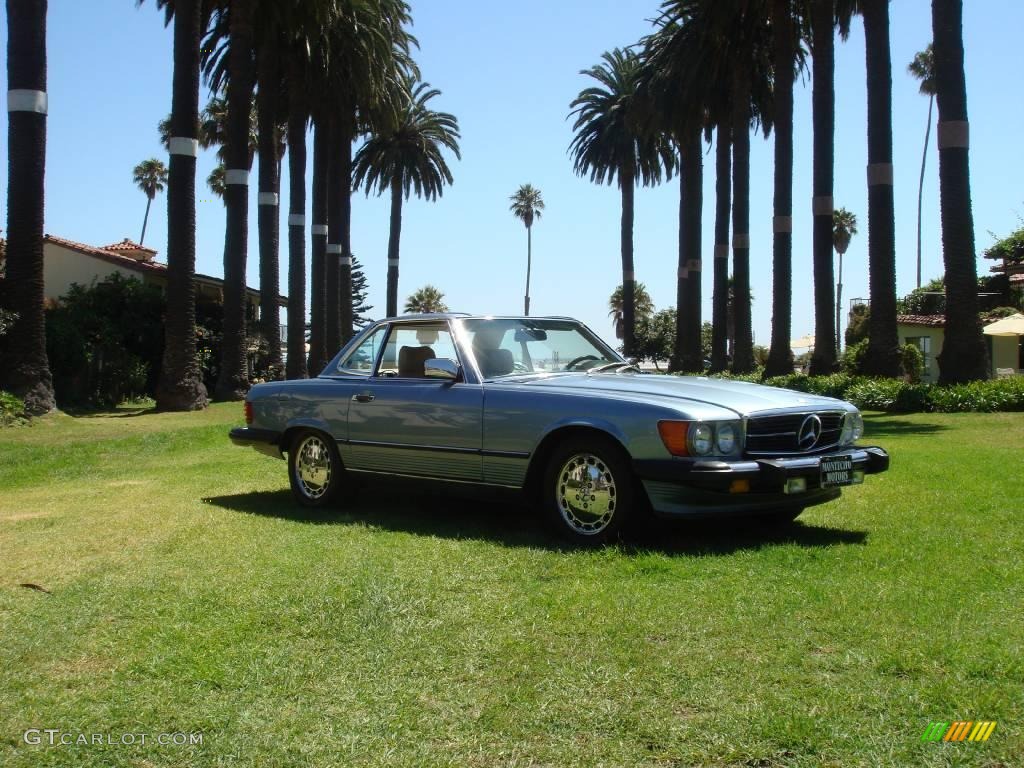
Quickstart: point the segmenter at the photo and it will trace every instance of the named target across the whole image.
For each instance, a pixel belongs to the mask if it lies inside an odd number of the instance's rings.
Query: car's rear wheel
[[[601,546],[616,538],[632,511],[634,498],[633,477],[622,449],[608,438],[583,436],[568,438],[558,446],[549,458],[542,490],[542,507],[549,522],[560,535],[575,544],[585,546]]]
[[[332,439],[322,433],[314,431],[302,431],[294,437],[288,454],[290,484],[293,495],[300,504],[310,507],[325,507],[337,500],[343,479],[344,472],[336,445]]]

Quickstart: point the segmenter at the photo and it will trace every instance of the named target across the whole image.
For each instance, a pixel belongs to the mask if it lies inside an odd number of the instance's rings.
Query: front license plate
[[[849,485],[853,483],[853,461],[851,455],[840,455],[823,457],[820,462],[821,482],[821,487],[824,488]]]

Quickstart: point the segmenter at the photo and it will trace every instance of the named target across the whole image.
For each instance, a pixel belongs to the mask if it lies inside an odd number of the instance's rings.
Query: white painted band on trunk
[[[893,165],[890,163],[876,163],[867,165],[867,180],[868,186],[877,186],[881,185],[888,186],[893,186]]]
[[[168,141],[169,150],[169,154],[174,155],[192,157],[198,157],[199,149],[199,143],[197,139],[186,137],[170,137]]]
[[[702,268],[702,264],[700,259],[692,259],[687,261],[686,265],[686,269],[695,272],[701,272]]]
[[[687,279],[689,275],[689,270],[686,268],[679,268],[677,271],[677,279]]]
[[[938,123],[937,135],[938,149],[955,148],[969,148],[969,125],[968,121],[947,121]]]
[[[343,255],[339,260],[340,266],[346,266],[351,267],[352,263],[352,256]]]
[[[8,112],[28,112],[46,115],[48,111],[48,97],[45,91],[25,89],[14,89],[8,91]]]
[[[788,233],[792,233],[792,216],[775,216],[773,219],[773,232],[779,234]]]
[[[716,244],[714,247],[714,258],[728,258],[730,248],[728,244]]]
[[[225,172],[225,184],[230,185],[239,185],[248,186],[250,172],[246,169],[227,169]]]
[[[388,267],[397,267],[399,264],[399,259],[397,258],[388,258],[387,263]]]
[[[834,211],[834,198],[831,196],[816,196],[812,198],[812,212],[814,216],[822,216],[827,215],[831,217]]]
[[[335,254],[339,255],[343,253],[343,248],[341,244],[329,243],[326,246],[326,253],[331,254]]]
[[[749,234],[737,233],[733,235],[733,240],[732,245],[733,249],[749,249],[750,245],[750,241]]]
[[[623,272],[623,277],[624,281],[629,281],[631,282],[635,280],[635,273],[631,271]]]
[[[312,235],[316,235],[325,236],[328,234],[328,226],[323,224],[314,224],[311,228]]]
[[[258,205],[262,205],[275,206],[279,205],[279,195],[275,193],[260,192],[258,196]]]
[[[305,226],[305,214],[289,214],[288,221],[288,226]]]

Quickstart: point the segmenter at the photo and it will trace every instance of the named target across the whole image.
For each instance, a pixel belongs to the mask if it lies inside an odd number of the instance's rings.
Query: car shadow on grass
[[[520,502],[503,498],[475,498],[469,494],[419,489],[415,494],[392,488],[366,488],[336,508],[323,511],[308,509],[297,504],[288,491],[256,492],[205,498],[204,502],[227,510],[315,525],[359,525],[381,530],[448,539],[487,541],[510,547],[520,547],[569,552],[578,548],[562,542],[545,527],[539,515]],[[617,546],[622,553],[630,556],[657,553],[678,556],[726,555],[739,551],[781,545],[795,545],[808,548],[866,544],[868,533],[800,522],[772,527],[743,519],[731,518],[720,520],[668,521],[649,520],[627,532]]]
[[[865,426],[865,437],[862,442],[869,443],[876,438],[882,438],[890,436],[911,435],[926,435],[948,430],[948,426],[940,424],[911,421],[889,414],[864,414]]]

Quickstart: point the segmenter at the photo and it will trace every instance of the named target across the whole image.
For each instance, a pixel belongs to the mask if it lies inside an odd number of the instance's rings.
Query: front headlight
[[[737,444],[737,431],[733,425],[727,423],[719,426],[717,432],[717,442],[719,453],[724,454],[731,454],[734,450]]]
[[[710,425],[703,423],[696,423],[690,431],[690,436],[691,446],[695,455],[703,456],[711,453],[714,443],[714,432]]]
[[[840,444],[845,445],[849,445],[854,443],[863,435],[863,419],[858,411],[845,413],[840,440]]]

